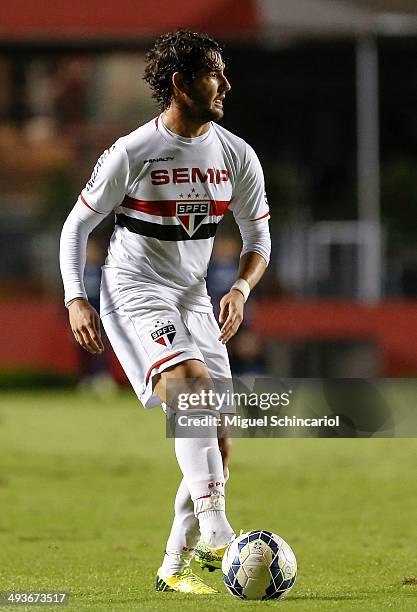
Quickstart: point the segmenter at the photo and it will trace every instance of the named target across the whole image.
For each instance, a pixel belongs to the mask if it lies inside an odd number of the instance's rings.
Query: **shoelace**
[[[199,577],[195,575],[191,569],[186,569],[184,572],[184,576],[188,578],[191,581],[195,583],[200,586],[206,586]]]

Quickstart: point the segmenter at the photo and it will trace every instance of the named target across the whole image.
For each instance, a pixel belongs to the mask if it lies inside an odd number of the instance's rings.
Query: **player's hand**
[[[70,326],[76,340],[84,349],[93,354],[101,354],[104,350],[104,346],[101,339],[100,318],[96,310],[89,304],[87,300],[82,298],[73,300],[68,306]]]
[[[220,302],[220,312],[219,321],[222,326],[220,333],[219,340],[224,344],[236,333],[243,319],[244,298],[241,292],[235,289],[231,289],[228,293],[224,295]]]

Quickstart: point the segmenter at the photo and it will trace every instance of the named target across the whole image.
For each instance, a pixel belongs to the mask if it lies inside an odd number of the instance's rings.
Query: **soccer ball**
[[[297,571],[297,564],[295,556],[291,548],[280,536],[265,530],[255,530],[241,535],[234,539],[227,548],[222,561],[222,569],[225,585],[231,594],[242,599],[255,599],[266,600],[283,598],[291,589],[296,579]]]

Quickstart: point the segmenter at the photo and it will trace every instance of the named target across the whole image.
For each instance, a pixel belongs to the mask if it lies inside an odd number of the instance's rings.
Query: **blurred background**
[[[271,374],[281,377],[417,377],[417,2],[411,0],[201,0],[163,1],[119,0],[118,4],[76,0],[41,4],[32,0],[15,0],[12,12],[5,4],[0,7],[0,382],[3,386],[81,383],[111,390],[114,379],[123,383],[123,376],[110,349],[102,360],[80,354],[68,327],[58,266],[58,246],[61,227],[101,152],[122,135],[151,119],[157,111],[142,78],[145,52],[158,34],[181,27],[205,32],[219,39],[226,47],[227,74],[233,89],[227,100],[223,125],[249,142],[257,152],[264,169],[271,212],[272,257],[268,273],[249,301],[245,325],[229,345],[234,374]],[[207,282],[215,305],[236,277],[241,242],[229,212],[217,237]],[[86,283],[93,304],[97,300],[100,272],[112,224],[109,218],[94,234],[89,247]]]

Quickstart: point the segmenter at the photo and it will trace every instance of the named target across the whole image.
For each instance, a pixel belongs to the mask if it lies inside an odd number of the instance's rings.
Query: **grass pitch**
[[[279,608],[305,611],[342,610],[417,610],[416,506],[417,492],[416,463],[417,439],[324,440],[235,440],[234,456],[228,488],[228,516],[236,529],[264,528],[277,532],[293,546],[299,565],[299,577],[289,597],[281,602],[243,602],[233,599],[222,585],[220,574],[204,574],[210,584],[218,588],[222,594],[198,599],[194,596],[154,592],[154,582],[170,527],[173,500],[180,476],[170,440],[166,440],[162,411],[141,409],[131,393],[123,393],[107,404],[77,394],[65,393],[7,394],[0,395],[0,590],[70,591],[70,610],[169,610],[194,611],[198,609],[239,610]],[[28,610],[52,610],[58,607],[32,606]]]

